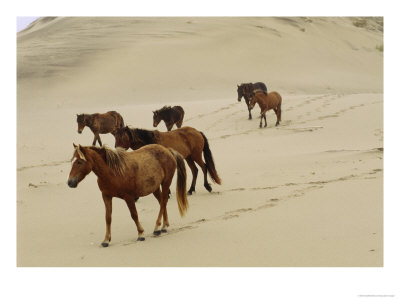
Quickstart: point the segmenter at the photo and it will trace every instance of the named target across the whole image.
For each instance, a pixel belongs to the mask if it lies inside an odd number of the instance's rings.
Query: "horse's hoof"
[[[101,243],[101,246],[104,247],[108,247],[109,245],[109,243],[105,242]]]
[[[143,237],[138,237],[137,241],[145,241],[145,238]]]
[[[209,193],[210,191],[211,193],[212,189],[210,185],[205,185],[205,187]]]
[[[193,189],[192,191],[192,189],[187,192],[188,195],[192,195],[192,193],[196,190]]]
[[[167,233],[167,229],[161,229],[161,233]]]
[[[161,230],[156,230],[158,231],[154,231],[153,233],[155,236],[159,236],[161,234]]]

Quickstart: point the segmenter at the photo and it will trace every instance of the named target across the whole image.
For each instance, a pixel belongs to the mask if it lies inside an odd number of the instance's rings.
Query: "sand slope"
[[[353,18],[95,18],[43,18],[18,35],[17,206],[17,266],[383,266],[383,53],[375,47],[382,44],[381,19],[367,19],[360,28]],[[189,197],[190,208],[186,217],[180,219],[174,192],[168,204],[171,228],[168,234],[156,238],[151,235],[158,209],[157,201],[151,196],[141,198],[137,204],[139,216],[146,233],[146,242],[136,242],[136,229],[124,202],[117,198],[113,202],[112,242],[107,250],[99,246],[105,234],[104,207],[94,174],[89,175],[75,190],[66,185],[74,142],[86,145],[92,141],[92,133],[87,128],[78,136],[75,114],[118,110],[128,125],[152,129],[152,111],[166,104],[181,104],[186,111],[184,124],[202,130],[208,138],[223,185],[214,185],[211,195],[202,186],[202,173],[198,179],[196,193]],[[247,108],[243,102],[237,102],[236,83],[264,80],[270,90],[280,91],[283,99],[281,127],[274,127],[275,114],[267,113],[268,129],[259,129],[258,106],[253,109],[253,120],[247,120]],[[115,141],[111,135],[102,135],[103,142],[113,146]],[[159,130],[165,130],[164,124],[159,124]]]

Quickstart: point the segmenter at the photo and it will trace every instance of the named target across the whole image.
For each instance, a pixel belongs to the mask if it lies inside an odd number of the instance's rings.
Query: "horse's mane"
[[[109,168],[117,175],[123,175],[127,167],[126,159],[127,157],[127,152],[122,148],[120,148],[112,149],[105,145],[101,147],[99,147],[93,146],[89,148],[97,152],[104,151],[105,155],[105,161]]]
[[[157,111],[159,112],[159,113],[171,110],[171,106],[165,106]]]
[[[166,117],[168,118],[173,110],[174,109],[170,106],[164,106],[164,107],[156,111],[157,113],[158,111],[159,116],[162,118],[166,118]]]
[[[132,137],[133,141],[138,140],[144,144],[146,145],[148,144],[152,144],[156,143],[156,136],[155,131],[153,131],[142,129],[137,128],[135,129],[130,129],[130,133],[131,133],[130,137]]]

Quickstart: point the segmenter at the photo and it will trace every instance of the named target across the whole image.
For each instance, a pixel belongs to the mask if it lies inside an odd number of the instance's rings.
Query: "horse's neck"
[[[93,115],[85,115],[85,125],[89,127],[91,127],[93,124]]]
[[[113,175],[113,173],[109,166],[107,164],[103,157],[97,152],[94,150],[90,149],[90,154],[88,158],[86,159],[90,159],[92,163],[92,170],[98,178],[104,179],[108,178]]]
[[[259,108],[264,108],[266,105],[262,100],[261,98],[255,96],[255,100],[257,104],[258,102],[258,105],[261,107]]]

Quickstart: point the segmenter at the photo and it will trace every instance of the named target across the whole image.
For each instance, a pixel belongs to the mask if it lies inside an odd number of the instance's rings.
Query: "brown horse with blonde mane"
[[[201,168],[204,175],[204,186],[209,192],[213,191],[207,179],[207,172],[209,172],[212,180],[217,184],[221,184],[221,180],[216,170],[214,160],[206,136],[201,132],[191,127],[186,126],[169,132],[152,131],[141,129],[134,129],[127,126],[117,130],[115,136],[116,142],[114,147],[122,147],[126,149],[130,148],[136,150],[147,144],[159,144],[176,150],[185,158],[192,172],[193,176],[192,183],[188,193],[190,195],[195,191],[198,169],[195,164],[196,162]],[[205,164],[202,158],[202,152],[204,154]]]
[[[92,145],[94,146],[98,140],[100,147],[102,144],[99,134],[111,133],[114,135],[116,130],[124,126],[124,122],[122,116],[118,112],[114,111],[110,111],[103,114],[98,113],[92,114],[83,114],[77,115],[78,133],[81,134],[85,126],[88,126],[94,134],[94,139]]]
[[[153,234],[160,235],[169,225],[167,210],[168,192],[176,169],[177,171],[177,179],[176,194],[180,215],[184,215],[188,207],[186,192],[186,171],[184,161],[181,155],[173,149],[168,149],[160,145],[149,145],[133,152],[128,152],[120,148],[113,150],[107,147],[87,147],[74,145],[73,163],[68,180],[68,185],[74,189],[92,170],[98,178],[97,182],[105,204],[106,212],[106,232],[104,240],[101,245],[106,248],[111,240],[111,228],[112,198],[117,197],[125,200],[131,215],[137,227],[139,241],[145,240],[143,235],[144,231],[139,221],[135,203],[135,199],[153,193],[160,205],[159,212]],[[161,230],[161,217],[163,221]]]
[[[251,108],[253,108],[257,102],[261,110],[261,118],[259,127],[262,128],[262,121],[264,117],[265,124],[264,127],[267,127],[266,114],[267,111],[273,109],[277,117],[276,126],[278,126],[281,119],[281,107],[282,99],[279,93],[275,92],[271,92],[265,95],[263,91],[255,90],[253,94],[249,95],[250,103]]]

